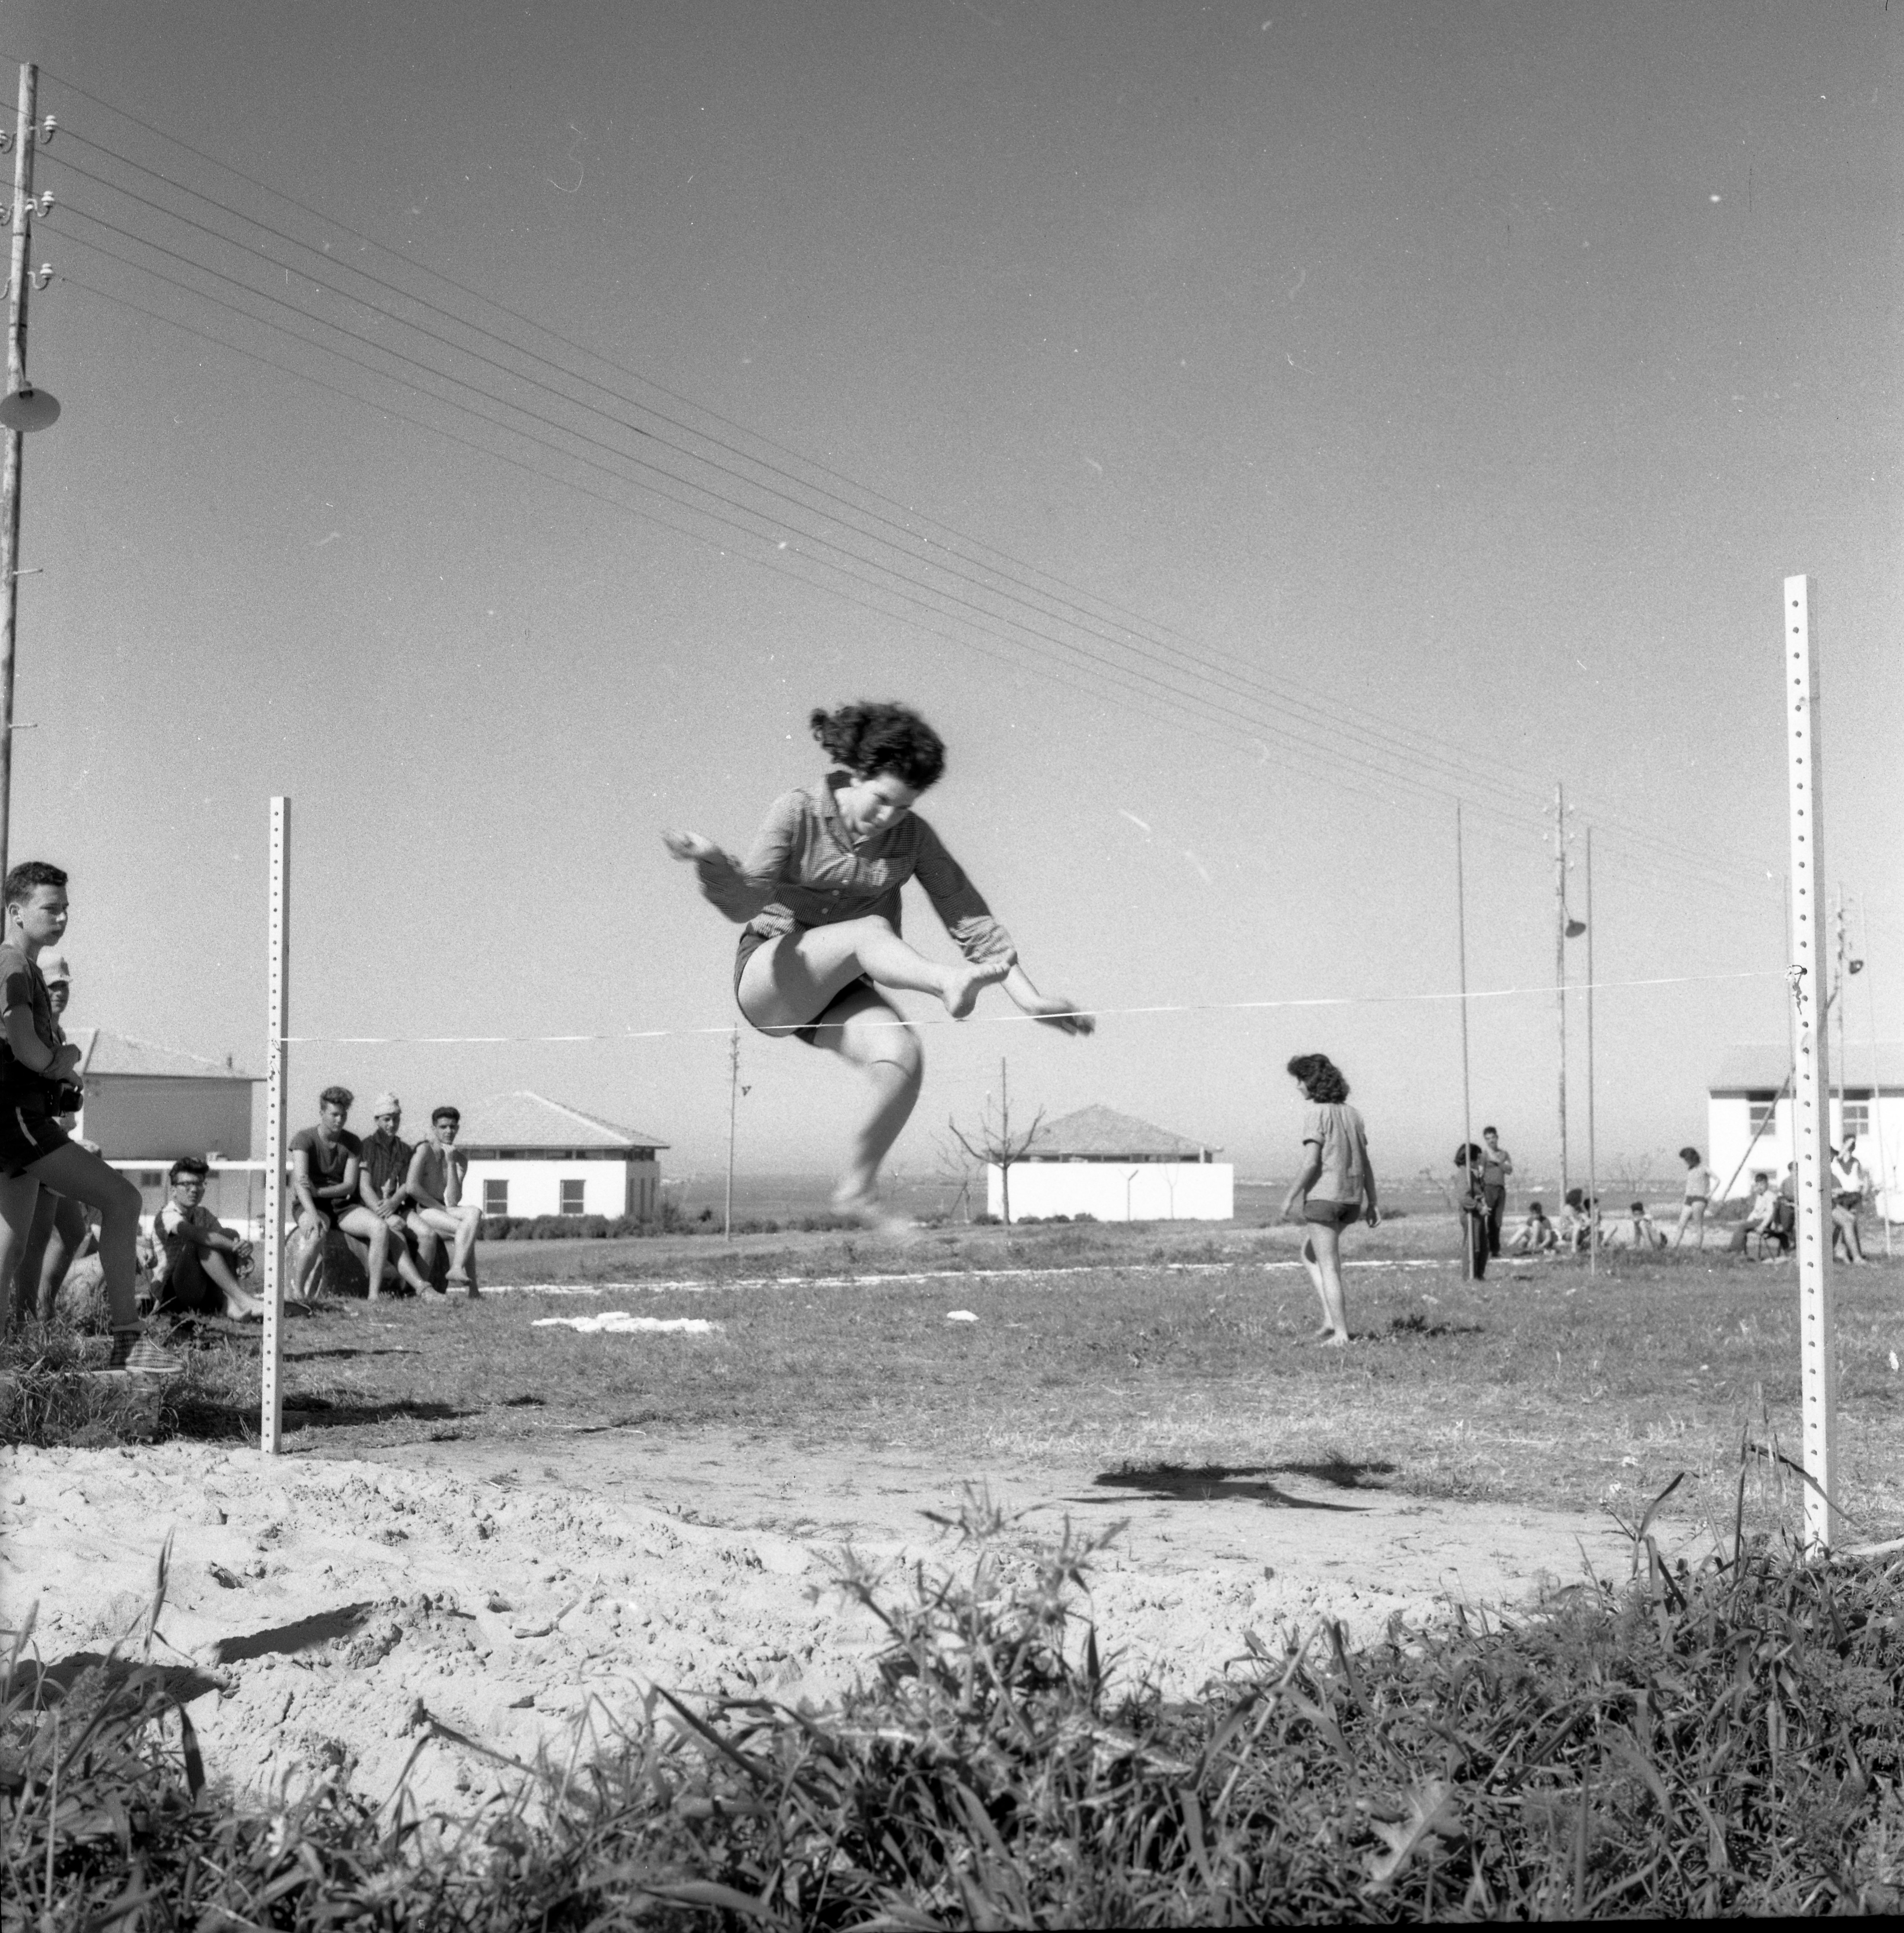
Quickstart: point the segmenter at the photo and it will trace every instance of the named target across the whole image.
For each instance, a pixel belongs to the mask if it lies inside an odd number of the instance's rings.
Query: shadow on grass
[[[284,1401],[286,1429],[326,1429],[380,1423],[398,1420],[437,1423],[462,1420],[482,1412],[439,1402],[404,1399],[379,1403],[340,1402],[317,1395],[287,1395]]]
[[[1188,1467],[1165,1465],[1101,1473],[1092,1480],[1096,1487],[1138,1494],[1150,1500],[1197,1503],[1236,1501],[1255,1502],[1269,1508],[1358,1514],[1367,1506],[1295,1496],[1266,1479],[1284,1472],[1317,1477],[1341,1489],[1360,1489],[1359,1475],[1389,1471],[1392,1466],[1331,1464],[1233,1468],[1220,1466]],[[1102,1497],[1071,1499],[1075,1502],[1104,1502],[1114,1499]]]

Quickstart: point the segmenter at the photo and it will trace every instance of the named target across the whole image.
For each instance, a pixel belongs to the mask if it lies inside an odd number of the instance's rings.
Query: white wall
[[[562,1213],[560,1182],[580,1179],[584,1184],[583,1213],[614,1218],[630,1214],[653,1216],[656,1211],[657,1164],[651,1160],[527,1161],[475,1159],[470,1162],[464,1187],[464,1199],[482,1204],[485,1180],[505,1178],[509,1183],[507,1214],[514,1217]]]
[[[235,1159],[250,1156],[253,1083],[241,1077],[140,1076],[94,1075],[89,1077],[78,1132],[100,1144],[107,1160],[162,1160],[215,1151]]]
[[[1227,1163],[1145,1163],[1092,1162],[1021,1162],[1010,1171],[1012,1219],[1087,1213],[1101,1221],[1184,1219],[1227,1220],[1233,1217],[1233,1165]],[[992,1165],[987,1168],[987,1211],[997,1216],[1004,1212],[1002,1171]]]
[[[1751,1147],[1750,1105],[1743,1096],[1709,1096],[1707,1161],[1722,1188],[1743,1159],[1743,1165],[1730,1189],[1732,1199],[1749,1194],[1752,1174],[1762,1168],[1781,1180],[1792,1157],[1792,1101],[1788,1095],[1776,1102],[1773,1124]],[[1870,1125],[1860,1138],[1857,1154],[1878,1188],[1895,1192],[1904,1175],[1904,1095],[1884,1094],[1867,1102]],[[1833,1145],[1839,1144],[1842,1124],[1840,1104],[1835,1097],[1830,1104],[1830,1134]],[[1675,1160],[1670,1177],[1676,1192],[1683,1169]],[[1881,1129],[1884,1172],[1880,1173]]]

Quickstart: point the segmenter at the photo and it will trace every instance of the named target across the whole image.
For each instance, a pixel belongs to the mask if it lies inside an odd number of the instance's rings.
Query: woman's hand
[[[662,831],[663,843],[671,855],[678,861],[688,864],[713,858],[720,849],[714,843],[691,831],[670,829]]]

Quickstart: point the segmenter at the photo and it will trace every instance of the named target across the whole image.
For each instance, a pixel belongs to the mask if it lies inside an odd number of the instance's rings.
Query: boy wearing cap
[[[394,1093],[387,1091],[377,1096],[372,1106],[375,1130],[362,1141],[359,1164],[359,1197],[364,1206],[388,1228],[390,1257],[400,1277],[416,1294],[425,1294],[429,1285],[412,1257],[405,1215],[411,1199],[407,1180],[415,1150],[401,1135],[401,1105]],[[374,1300],[380,1294],[382,1282],[372,1280],[368,1293]]]
[[[74,1085],[80,1051],[65,1042],[38,963],[39,956],[62,936],[68,920],[67,874],[46,861],[31,861],[14,867],[5,876],[5,942],[0,945],[0,1282],[30,1230],[41,1184],[101,1212],[101,1257],[112,1323],[113,1344],[107,1369],[159,1375],[175,1375],[185,1367],[181,1358],[141,1330],[137,1307],[137,1246],[142,1204],[138,1187],[74,1140],[56,1117],[77,1106],[82,1096]]]
[[[445,1104],[432,1111],[433,1140],[417,1148],[408,1174],[409,1193],[414,1204],[410,1222],[421,1242],[433,1245],[439,1235],[449,1235],[453,1243],[449,1281],[453,1285],[465,1286],[472,1298],[478,1294],[473,1250],[482,1218],[479,1207],[461,1200],[469,1159],[454,1146],[460,1126],[460,1111]]]

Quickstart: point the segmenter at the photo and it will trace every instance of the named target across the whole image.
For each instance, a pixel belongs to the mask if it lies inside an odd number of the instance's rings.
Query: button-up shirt
[[[373,1198],[381,1203],[392,1183],[401,1186],[407,1179],[413,1151],[411,1145],[390,1132],[380,1128],[363,1138],[359,1167]]]
[[[833,771],[819,786],[791,791],[775,801],[744,860],[722,850],[696,863],[702,892],[726,916],[766,936],[874,915],[887,918],[896,932],[900,926],[900,888],[916,878],[966,957],[974,961],[1016,960],[1014,942],[926,821],[914,813],[856,843],[841,816],[835,795],[849,775]]]

